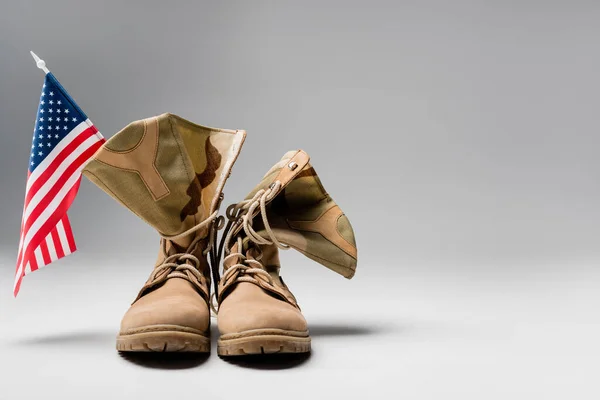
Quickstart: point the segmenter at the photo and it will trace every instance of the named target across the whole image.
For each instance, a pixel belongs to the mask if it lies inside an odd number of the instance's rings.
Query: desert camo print
[[[205,127],[193,123],[173,114],[166,113],[161,115],[133,122],[112,137],[103,145],[84,168],[83,173],[94,183],[165,236],[177,235],[200,223],[218,208],[219,200],[224,184],[239,153],[245,137],[245,132]],[[205,229],[194,236],[205,237],[207,233]]]
[[[348,218],[324,188],[306,153],[300,150],[287,152],[279,162],[270,169],[259,184],[250,193],[245,199],[251,199],[258,190],[267,188],[275,181],[283,177],[282,188],[266,207],[268,220],[278,240],[289,245],[313,260],[348,278],[353,278],[357,264],[357,248],[353,230]],[[262,224],[262,217],[256,216],[253,221],[254,226],[261,236],[268,238]],[[292,170],[296,164],[297,171]]]

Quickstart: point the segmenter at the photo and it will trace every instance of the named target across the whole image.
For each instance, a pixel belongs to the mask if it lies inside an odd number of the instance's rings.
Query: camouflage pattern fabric
[[[110,195],[153,227],[163,236],[178,235],[203,221],[219,207],[221,192],[245,138],[245,132],[213,128],[197,125],[176,115],[166,113],[158,116],[132,122],[106,142],[87,164],[83,171],[88,178]],[[204,229],[192,236],[206,237],[208,229]],[[186,246],[190,238],[176,240],[179,245]]]

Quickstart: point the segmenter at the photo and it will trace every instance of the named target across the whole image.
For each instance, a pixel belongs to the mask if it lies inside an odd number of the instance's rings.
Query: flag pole
[[[36,62],[37,67],[44,71],[45,74],[48,74],[50,72],[46,66],[46,65],[45,61],[41,59],[32,51],[30,51],[30,53]]]

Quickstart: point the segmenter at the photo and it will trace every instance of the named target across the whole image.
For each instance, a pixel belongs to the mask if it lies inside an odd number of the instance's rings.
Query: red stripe
[[[76,245],[72,231],[72,230],[69,219],[68,218],[66,213],[62,219],[65,230],[68,243],[71,253],[75,252],[76,250]]]
[[[32,185],[26,194],[25,203],[26,208],[33,197],[43,185],[51,176],[65,159],[83,142],[93,135],[97,133],[97,129],[93,126],[91,126],[78,135],[61,151],[44,171],[36,180]]]
[[[79,167],[93,155],[102,144],[101,142],[96,142],[79,156],[65,171],[55,184],[46,195],[29,216],[26,222],[24,236],[26,235],[34,221],[38,219],[41,214],[48,206],[69,178],[76,172]],[[30,242],[28,248],[23,250],[26,255],[30,248],[36,248],[39,244],[40,234],[43,234],[42,239],[50,233],[50,229],[54,227],[58,221],[66,212],[70,206],[76,194],[80,182],[81,176],[79,178],[72,188],[67,194],[65,198],[70,200],[66,205],[64,199],[50,218],[57,221],[52,226],[48,227],[46,222],[34,236]],[[58,214],[58,218],[51,218],[57,216]],[[75,187],[75,191],[71,190]],[[41,228],[46,227],[46,229]]]
[[[19,250],[18,257],[16,265],[17,265],[17,272],[21,262],[23,253],[22,250],[21,246],[22,246],[21,240],[25,239],[24,238],[23,229],[24,229],[25,217],[26,205],[25,203],[23,210],[22,220],[21,225],[21,231],[20,229],[21,234],[19,246]],[[26,183],[28,181],[31,174],[29,170],[28,170]],[[20,285],[20,281],[18,284]],[[26,195],[27,197],[27,192]]]
[[[22,280],[24,276],[22,273],[18,278],[13,292],[14,297],[16,297],[18,295],[22,281]]]
[[[58,232],[56,227],[54,227],[51,232],[53,242],[54,242],[57,258],[59,259],[65,256]]]
[[[51,262],[51,258],[49,252],[46,240],[46,236],[41,242],[39,247],[41,251],[44,263],[45,266]]]
[[[32,271],[37,270],[38,268],[37,260],[34,253],[32,251],[31,255],[34,256],[30,259],[25,261],[24,265],[26,266],[27,262],[28,260],[30,265]],[[25,266],[23,269],[23,276],[25,271]]]
[[[20,247],[19,252],[16,265],[17,271],[17,273],[19,269],[19,265],[21,265],[22,258],[23,254],[22,247],[21,249]],[[23,232],[21,229],[21,235],[23,238]]]

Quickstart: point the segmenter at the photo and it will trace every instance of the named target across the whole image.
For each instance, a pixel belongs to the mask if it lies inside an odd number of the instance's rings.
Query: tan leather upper
[[[295,298],[281,279],[279,275],[280,266],[279,253],[277,247],[270,245],[260,247],[262,269],[266,270],[271,277],[272,284],[258,278],[256,283],[244,282],[237,282],[237,275],[228,280],[222,279],[219,286],[218,328],[221,334],[225,335],[259,329],[277,329],[303,332],[307,331],[307,323],[301,312]],[[257,248],[251,248],[245,252],[248,258],[254,259],[258,254]],[[240,259],[236,259],[231,263],[224,263],[225,270]],[[232,247],[231,251],[235,253],[237,249],[237,244]]]
[[[307,331],[307,323],[300,310],[287,302],[274,298],[258,286],[247,282],[240,282],[222,302],[219,307],[218,318],[218,328],[222,335],[257,329],[280,329],[298,331]]]
[[[208,332],[210,322],[210,312],[207,304],[194,288],[188,281],[178,278],[170,278],[161,287],[143,296],[131,306],[123,318],[121,324],[121,334],[126,334],[141,328],[146,328],[158,325],[172,325],[180,327],[188,327],[201,332]]]

